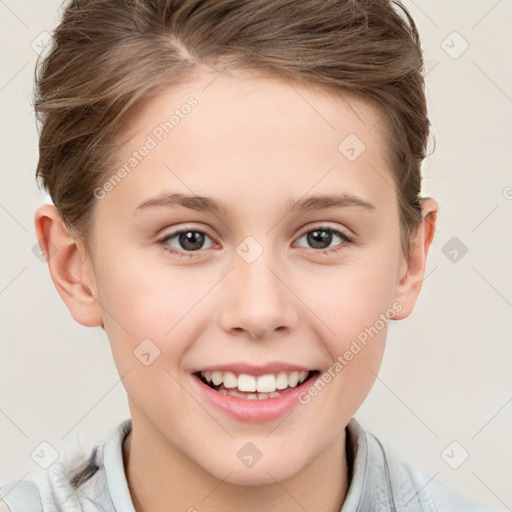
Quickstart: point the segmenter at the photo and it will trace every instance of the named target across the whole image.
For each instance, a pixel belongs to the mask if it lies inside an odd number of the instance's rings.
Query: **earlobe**
[[[399,301],[402,306],[400,313],[395,316],[396,320],[408,317],[412,312],[421,289],[425,274],[427,257],[430,246],[433,239],[437,217],[437,212],[438,206],[436,201],[429,197],[421,200],[422,212],[422,221],[411,236],[409,257],[407,263],[407,270],[405,274],[399,274],[395,291],[395,301]]]
[[[66,304],[74,319],[79,323],[85,326],[93,327],[103,325],[101,309],[95,298],[91,289],[95,287],[93,282],[83,282],[91,273],[91,269],[85,267],[90,264],[86,258],[85,252],[67,231],[63,224],[61,217],[54,205],[44,205],[37,209],[34,220],[37,238],[48,265],[52,280],[59,294]]]

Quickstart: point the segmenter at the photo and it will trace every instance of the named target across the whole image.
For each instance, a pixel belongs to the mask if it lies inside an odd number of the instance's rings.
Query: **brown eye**
[[[205,240],[210,238],[206,232],[198,229],[184,229],[167,235],[158,241],[158,243],[164,246],[164,249],[172,253],[184,256],[192,256],[186,253],[196,252],[204,248]],[[175,239],[174,243],[170,242]]]
[[[309,230],[303,233],[299,240],[305,238],[307,243],[310,248],[315,249],[319,252],[323,252],[325,253],[339,250],[348,243],[351,243],[351,239],[341,232],[327,227],[318,227],[311,230]],[[334,247],[330,247],[331,243],[337,239],[341,239],[341,243],[336,244]]]

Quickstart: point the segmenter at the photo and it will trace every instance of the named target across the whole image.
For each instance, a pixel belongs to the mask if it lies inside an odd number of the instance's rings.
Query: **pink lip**
[[[214,406],[223,412],[238,420],[249,422],[263,422],[277,419],[287,414],[296,406],[300,403],[298,398],[301,394],[305,394],[310,386],[313,386],[320,374],[318,371],[318,374],[308,379],[300,385],[293,389],[284,393],[279,397],[263,399],[243,399],[223,394],[211,388],[206,384],[196,375],[192,375],[194,384],[205,399]]]
[[[312,371],[315,369],[283,362],[273,362],[263,365],[253,365],[244,363],[224,364],[205,367],[195,370],[192,373],[211,371],[220,371],[224,372],[229,371],[235,374],[245,373],[250,375],[257,376],[274,373],[299,371]]]

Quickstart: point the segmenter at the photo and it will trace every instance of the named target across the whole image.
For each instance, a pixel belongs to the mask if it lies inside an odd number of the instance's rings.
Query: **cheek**
[[[172,268],[149,258],[142,259],[123,257],[123,260],[109,265],[104,265],[98,272],[99,281],[102,283],[100,300],[107,310],[121,322],[121,318],[127,331],[149,336],[161,337],[178,322],[208,289],[208,279],[206,274],[195,276],[184,268]]]
[[[395,284],[393,278],[396,274],[396,262],[392,254],[387,254],[383,251],[375,251],[376,254],[360,255],[355,252],[339,265],[334,265],[316,269],[314,273],[306,270],[300,275],[294,276],[295,291],[305,304],[319,319],[324,328],[321,334],[331,339],[333,348],[339,353],[344,351],[346,344],[366,328],[372,325],[391,307]]]
[[[328,386],[336,396],[333,400],[341,406],[340,411],[355,410],[371,388],[381,363],[385,346],[388,325],[395,315],[392,302],[396,269],[395,254],[388,247],[387,252],[383,249],[358,260],[347,261],[345,265],[326,267],[314,273],[314,278],[298,279],[293,282],[303,282],[297,293],[308,307],[319,319],[317,333],[328,352],[332,362],[328,370],[330,380]]]
[[[163,266],[161,262],[141,262],[135,258],[124,258],[119,263],[111,264],[106,256],[97,270],[99,296],[99,300],[104,312],[105,328],[110,341],[115,361],[121,375],[132,369],[139,371],[143,365],[141,359],[152,360],[151,367],[164,367],[172,371],[178,366],[192,339],[196,339],[200,325],[199,315],[205,315],[204,306],[201,300],[219,278],[203,271]]]

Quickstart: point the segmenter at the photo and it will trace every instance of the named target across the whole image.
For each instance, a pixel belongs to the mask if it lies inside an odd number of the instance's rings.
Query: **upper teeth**
[[[232,372],[213,371],[199,372],[210,383],[211,381],[215,385],[224,384],[224,388],[238,388],[239,391],[256,392],[254,391],[269,393],[289,387],[295,387],[306,379],[309,373],[308,371],[296,371],[289,373],[285,372],[281,372],[277,374],[267,374],[256,377],[248,374],[242,374],[236,375]]]

